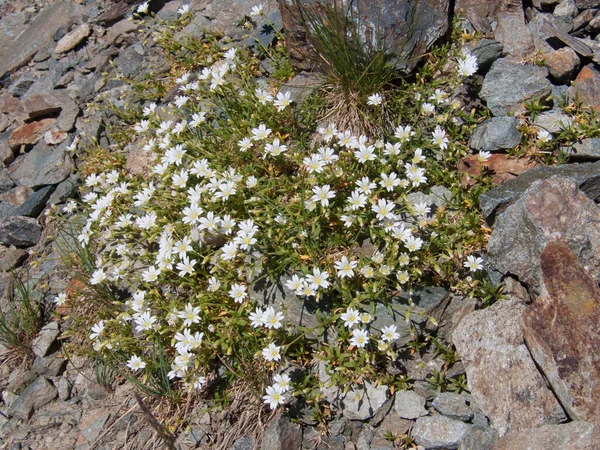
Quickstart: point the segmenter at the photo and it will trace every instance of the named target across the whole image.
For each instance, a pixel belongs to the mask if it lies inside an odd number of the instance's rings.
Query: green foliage
[[[40,329],[42,324],[42,313],[39,305],[33,295],[31,289],[31,285],[28,281],[24,281],[17,275],[13,273],[12,282],[12,289],[6,303],[5,308],[0,308],[0,343],[10,349],[15,349],[26,353],[30,353],[30,346],[32,341],[36,336]]]

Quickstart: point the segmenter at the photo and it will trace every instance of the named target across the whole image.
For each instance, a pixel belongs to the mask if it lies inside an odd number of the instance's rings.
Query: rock
[[[552,91],[550,83],[547,79],[547,68],[530,65],[523,65],[511,62],[503,57],[494,62],[490,70],[484,79],[480,94],[485,100],[493,115],[500,116],[525,112],[524,102],[534,99],[544,99],[549,96]]]
[[[15,183],[10,176],[10,173],[8,169],[0,169],[0,193],[3,193],[8,191],[15,186]]]
[[[600,5],[600,1],[596,0],[575,0],[575,2],[576,6],[580,9],[593,8],[599,7]]]
[[[45,357],[41,357],[37,356],[34,361],[32,365],[31,370],[37,374],[52,378],[59,376],[63,373],[65,369],[68,361],[60,357],[59,353],[55,353]]]
[[[367,420],[374,416],[384,404],[388,398],[389,390],[387,386],[383,385],[376,387],[369,382],[365,382],[363,386],[352,387],[347,393],[338,398],[338,401],[335,402],[335,406],[340,408],[342,414],[346,419],[355,420]]]
[[[585,105],[593,108],[597,111],[600,111],[600,72],[595,68],[593,64],[588,64],[582,68],[575,80],[568,89],[568,96],[571,101],[577,99]]]
[[[576,31],[586,26],[591,20],[595,16],[595,11],[591,9],[586,9],[574,18],[573,25],[573,31]]]
[[[9,165],[10,163],[14,161],[15,157],[13,149],[12,149],[8,139],[2,139],[0,142],[0,163],[5,167]]]
[[[552,449],[587,450],[593,450],[597,449],[597,440],[595,440],[593,424],[579,421],[574,421],[569,423],[556,425],[547,425],[517,433],[511,433],[500,439],[494,447],[494,450],[543,450]]]
[[[292,100],[296,105],[301,104],[305,98],[320,87],[324,82],[324,77],[316,73],[308,72],[300,72],[282,86],[279,91],[284,94],[289,92]]]
[[[533,183],[520,199],[510,206],[498,217],[488,243],[488,254],[487,263],[490,269],[502,274],[509,273],[517,277],[521,282],[526,283],[537,292],[540,285],[541,269],[539,259],[548,242],[555,239],[565,239],[595,279],[600,280],[600,225],[599,220],[600,208],[582,192],[578,188],[577,181],[562,177],[553,177],[546,180],[539,180]]]
[[[535,49],[533,37],[530,30],[526,25],[523,10],[514,12],[504,12],[497,15],[497,25],[494,31],[494,36],[503,46],[503,52],[509,60],[520,61],[528,57],[533,53]]]
[[[11,405],[8,410],[9,415],[23,420],[27,420],[30,418],[34,411],[44,406],[56,398],[57,394],[56,388],[44,377],[40,375],[32,384],[27,387]]]
[[[46,93],[42,94],[34,94],[30,95],[21,103],[23,108],[29,119],[34,119],[45,116],[58,113],[62,110],[62,107],[60,99],[53,95]]]
[[[0,218],[0,244],[8,246],[14,245],[15,247],[22,248],[30,247],[37,244],[41,236],[41,228],[36,219],[28,217],[14,216],[10,216],[8,217]]]
[[[58,379],[57,389],[58,391],[58,396],[62,401],[66,401],[69,400],[71,393],[71,385],[67,378],[63,376]]]
[[[569,150],[569,160],[576,161],[595,161],[600,160],[600,138],[587,138],[589,139],[584,139],[574,144]]]
[[[8,272],[19,266],[27,257],[28,253],[21,249],[12,248],[0,247],[0,272]]]
[[[487,120],[477,127],[470,138],[469,145],[476,150],[495,151],[505,149],[511,149],[518,145],[521,141],[522,133],[516,129],[519,124],[518,119],[514,117],[502,116],[500,117],[494,117]]]
[[[576,5],[574,0],[563,0],[554,8],[553,15],[560,17],[564,17],[573,18],[578,15],[578,9]],[[573,31],[577,30],[573,26]]]
[[[570,79],[575,72],[579,69],[580,60],[575,51],[568,47],[563,48],[549,53],[544,54],[544,65],[548,68],[549,74],[556,82],[564,82]]]
[[[55,119],[51,118],[47,118],[39,121],[24,124],[14,130],[10,136],[10,146],[13,148],[17,148],[23,145],[31,145],[36,144],[55,123]]]
[[[425,399],[415,392],[413,391],[397,391],[394,408],[399,417],[405,419],[416,419],[423,416],[428,415],[428,411],[425,408]]]
[[[42,328],[37,336],[32,343],[32,349],[34,354],[40,357],[46,356],[52,345],[60,333],[59,328],[57,322],[50,322]]]
[[[291,422],[290,419],[282,414],[277,414],[274,419],[270,422],[265,431],[263,437],[261,449],[264,450],[300,450],[302,439],[302,430],[300,426]]]
[[[511,157],[506,154],[499,154],[497,153],[490,156],[485,162],[481,162],[476,154],[466,156],[459,161],[458,169],[463,175],[460,183],[465,187],[474,185],[484,169],[488,172],[494,185],[502,185],[507,181],[515,178],[524,172],[540,165],[540,164],[528,158]]]
[[[518,0],[499,0],[487,2],[483,2],[479,0],[457,0],[455,4],[455,13],[462,17],[466,17],[476,30],[485,34],[491,32],[492,28],[491,24],[497,21],[497,15],[506,12],[517,12],[522,11],[522,3]]]
[[[430,189],[430,194],[426,194],[420,191],[418,192],[413,192],[407,195],[407,200],[410,204],[421,203],[427,203],[427,205],[432,206],[436,209],[440,207],[445,205],[452,197],[452,192],[448,189],[443,186],[432,186]],[[437,288],[431,288],[433,293]]]
[[[8,217],[14,215],[14,212],[16,208],[17,207],[7,202],[0,202],[0,218]]]
[[[471,407],[471,402],[472,400],[470,396],[466,394],[458,394],[450,392],[442,392],[433,400],[432,405],[440,414],[450,418],[466,422],[471,420],[473,416],[473,411]]]
[[[14,210],[13,215],[21,216],[34,217],[38,217],[45,207],[48,199],[54,190],[54,186],[46,186],[37,191],[30,195],[28,199],[22,204]]]
[[[533,123],[536,126],[546,130],[552,133],[558,133],[569,126],[573,125],[574,121],[572,117],[568,115],[559,109],[552,109],[552,110],[539,114],[535,119]]]
[[[18,158],[10,167],[12,178],[22,185],[27,185],[35,189],[41,186],[58,184],[69,177],[73,171],[74,165],[70,156],[66,151],[66,144],[64,143],[57,148],[53,149],[43,142],[39,142],[30,152]]]
[[[74,197],[81,182],[80,178],[78,174],[72,174],[69,178],[58,184],[48,200],[47,204],[53,205],[65,202],[66,200]]]
[[[82,445],[94,442],[100,434],[104,426],[110,418],[110,413],[104,409],[99,408],[86,411],[84,413],[79,424],[80,436],[77,442],[78,445]]]
[[[495,445],[498,440],[498,433],[489,427],[481,428],[478,426],[472,426],[469,430],[463,437],[460,442],[458,449],[461,450],[490,450],[495,449]]]
[[[466,369],[469,389],[475,402],[490,419],[494,429],[502,436],[509,431],[520,431],[549,423],[557,423],[566,418],[553,393],[547,387],[544,379],[538,371],[524,342],[521,326],[521,317],[525,308],[522,300],[513,296],[506,300],[500,300],[487,309],[475,311],[463,319],[457,327],[453,335],[453,341]]]
[[[58,41],[54,51],[57,54],[69,52],[73,49],[89,36],[91,32],[90,26],[86,23],[76,27],[76,28],[67,34]]]
[[[46,132],[44,136],[44,140],[47,144],[52,145],[57,145],[63,142],[68,137],[67,133],[57,128],[52,128]]]
[[[442,450],[452,450],[457,449],[462,438],[468,433],[470,426],[460,421],[455,420],[439,415],[427,417],[422,417],[417,419],[412,430],[412,435],[415,439],[415,442],[429,450],[439,449]]]
[[[125,78],[134,79],[140,74],[144,66],[144,57],[138,53],[134,47],[127,47],[124,51],[120,52],[118,57],[114,59],[114,63],[119,73],[121,73]]]
[[[111,26],[107,31],[103,39],[108,45],[115,43],[119,37],[121,37],[126,34],[134,31],[138,29],[140,25],[139,24],[127,19],[123,19]]]
[[[555,167],[538,167],[525,171],[519,176],[502,184],[480,196],[480,207],[488,224],[492,225],[497,217],[511,204],[517,200],[535,181],[549,178],[555,175],[572,179],[578,184],[579,189],[585,193],[589,198],[595,201],[600,201],[600,162],[594,163],[571,164]]]
[[[16,97],[20,97],[24,95],[27,91],[34,83],[36,80],[30,72],[27,72],[24,74],[9,87],[9,91],[12,95]]]
[[[35,192],[28,186],[17,186],[6,193],[0,194],[0,201],[7,202],[15,206],[19,206],[26,202],[31,195]]]
[[[416,2],[404,0],[384,0],[379,2],[364,2],[354,6],[353,16],[357,23],[358,32],[360,36],[376,36],[383,41],[386,48],[392,52],[396,49],[401,49],[402,53],[398,67],[410,71],[416,66],[420,58],[435,41],[447,32],[449,25],[448,20],[449,0],[432,0],[428,2]],[[282,20],[289,52],[292,59],[292,63],[303,67],[307,64],[297,64],[307,58],[306,31],[300,21],[301,13],[293,0],[281,0],[280,5]],[[317,2],[313,0],[302,2],[310,11]],[[409,33],[413,34],[406,43],[406,37]],[[317,14],[322,17],[324,13],[320,10]],[[332,5],[333,1],[329,0],[325,4]]]
[[[478,73],[483,73],[487,72],[493,63],[495,61],[501,57],[503,52],[503,46],[501,42],[490,39],[481,39],[470,49],[470,53],[477,58],[478,68]]]
[[[67,1],[59,1],[44,8],[26,30],[13,39],[5,35],[0,37],[0,78],[2,78],[8,73],[24,65],[32,58],[34,54],[49,42],[54,34],[61,26],[65,26],[71,23],[71,17],[77,13],[79,7]]]
[[[233,444],[230,449],[231,450],[254,450],[255,448],[255,441],[253,437],[248,436],[244,436],[242,437],[237,439]]]
[[[565,241],[550,241],[541,254],[542,287],[540,296],[528,307],[523,316],[523,326],[526,343],[533,357],[571,419],[597,422],[600,417],[600,404],[596,401],[600,394],[600,367],[597,362],[599,358],[600,338],[597,332],[600,325],[600,289],[595,281],[588,273]],[[600,210],[596,209],[596,234],[600,235]],[[596,246],[596,253],[600,253]]]

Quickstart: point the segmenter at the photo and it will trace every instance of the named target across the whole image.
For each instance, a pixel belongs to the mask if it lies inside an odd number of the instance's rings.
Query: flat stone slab
[[[594,425],[590,423],[578,421],[574,421],[569,423],[556,425],[547,425],[533,429],[517,433],[512,433],[500,439],[494,447],[494,450],[539,450],[558,449],[581,450],[596,450],[598,440],[595,434]]]

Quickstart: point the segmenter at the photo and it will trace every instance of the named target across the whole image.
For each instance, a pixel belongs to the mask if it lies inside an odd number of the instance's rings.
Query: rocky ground
[[[558,167],[535,167],[529,160],[509,159],[505,152],[520,143],[519,118],[513,115],[524,112],[524,103],[535,98],[548,99],[551,109],[539,115],[534,124],[555,134],[575,120],[559,107],[561,94],[579,100],[600,111],[600,42],[600,0],[534,0],[528,8],[513,0],[459,0],[454,7],[465,17],[464,28],[485,34],[470,49],[479,58],[478,100],[485,103],[494,116],[478,127],[470,142],[472,149],[494,152],[486,164],[498,186],[481,196],[481,208],[492,230],[485,267],[494,280],[502,283],[508,298],[482,310],[476,310],[476,301],[453,296],[441,287],[426,287],[419,294],[419,307],[439,319],[438,335],[455,346],[462,360],[453,365],[448,377],[466,375],[470,393],[437,392],[424,379],[442,367],[444,362],[433,354],[406,358],[400,367],[415,381],[415,390],[390,394],[388,387],[368,385],[344,395],[327,385],[325,372],[323,393],[339,413],[325,434],[305,417],[301,427],[283,414],[273,415],[261,443],[239,431],[229,448],[240,450],[260,446],[268,450],[301,448],[368,449],[393,448],[387,431],[399,436],[410,430],[417,444],[426,449],[600,449],[600,411],[596,400],[600,391],[599,341],[600,288],[600,139],[586,138],[563,150],[570,154],[569,164]],[[5,311],[12,286],[10,272],[17,267],[28,267],[34,297],[50,312],[53,298],[72,283],[58,254],[55,225],[46,220],[45,211],[76,195],[79,180],[74,139],[96,140],[103,149],[113,146],[106,129],[115,118],[108,112],[98,113],[93,106],[105,95],[118,105],[126,88],[122,81],[108,79],[102,74],[116,70],[132,80],[150,72],[157,76],[169,70],[164,56],[152,42],[152,35],[128,19],[136,3],[124,0],[0,1],[0,238],[0,284],[4,293],[0,305]],[[131,385],[119,384],[81,358],[66,358],[61,327],[48,313],[45,325],[31,347],[36,359],[13,370],[0,365],[0,449],[55,449],[166,448],[134,398]],[[196,18],[185,32],[200,35],[204,27],[222,31],[239,41],[247,39],[236,25],[254,3],[231,0],[192,0],[189,7]],[[211,448],[228,422],[228,417],[197,413],[190,427],[176,437],[176,448]],[[294,25],[283,7],[283,22],[276,0],[262,1],[272,22],[290,31]],[[149,7],[163,19],[173,18],[183,1],[152,1]],[[461,164],[466,184],[479,170],[477,159],[468,157]],[[138,149],[132,148],[127,159],[130,170],[143,170]],[[384,311],[379,311],[375,320],[407,326]],[[436,11],[447,21],[449,2],[435,0]],[[428,23],[441,35],[448,23]],[[290,412],[302,417],[302,405],[291,405]],[[161,405],[149,404],[154,415]]]

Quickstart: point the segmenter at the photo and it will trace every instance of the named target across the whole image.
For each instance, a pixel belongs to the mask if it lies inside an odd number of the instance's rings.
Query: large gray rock
[[[42,328],[37,336],[32,343],[32,349],[34,354],[40,357],[45,357],[53,344],[60,333],[59,328],[57,322],[51,322]]]
[[[399,417],[405,419],[416,419],[423,416],[428,415],[428,411],[425,408],[425,399],[414,391],[397,391],[395,401],[394,408]]]
[[[473,148],[480,151],[494,151],[513,148],[521,142],[522,134],[517,128],[519,121],[514,117],[503,116],[499,117],[494,117],[487,120],[477,127],[473,133],[468,144]]]
[[[90,26],[86,23],[81,25],[80,25],[70,32],[63,37],[58,41],[54,51],[58,54],[68,52],[75,48],[79,44],[90,35],[91,31]]]
[[[35,410],[40,408],[47,404],[56,398],[57,394],[56,388],[44,377],[40,375],[32,384],[28,386],[10,406],[8,410],[9,415],[24,420],[29,419]]]
[[[344,417],[351,420],[367,420],[376,415],[379,410],[385,403],[389,395],[389,391],[388,387],[384,385],[376,386],[369,382],[365,382],[362,386],[356,386],[352,388],[345,394],[341,394],[337,402],[334,403],[341,411]]]
[[[480,197],[480,207],[488,224],[492,225],[496,219],[508,206],[516,201],[535,181],[549,178],[556,175],[563,177],[568,177],[576,182],[580,190],[586,194],[589,198],[597,202],[600,201],[600,162],[595,163],[573,164],[552,167],[546,166],[531,169],[483,194]]]
[[[578,421],[574,421],[566,424],[551,425],[547,425],[517,433],[510,433],[499,440],[493,450],[539,450],[558,449],[581,450],[596,450],[598,447],[597,435],[595,435],[594,425],[590,423]]]
[[[11,173],[11,178],[15,180],[22,185],[27,185],[33,188],[49,185],[57,184],[68,178],[74,169],[74,165],[71,157],[66,151],[66,145],[63,144],[54,149],[41,141],[29,152],[17,159],[10,167]]]
[[[32,217],[38,217],[45,207],[48,199],[54,190],[54,186],[46,186],[31,194],[27,200],[17,208],[14,211],[12,215]]]
[[[264,433],[261,450],[300,450],[302,442],[302,430],[299,425],[291,422],[289,417],[285,416],[282,414],[278,414],[269,424]]]
[[[510,59],[514,61],[519,62],[528,57],[534,52],[535,48],[534,40],[531,31],[525,22],[524,14],[522,10],[504,12],[497,15],[497,25],[494,31],[494,37],[503,44],[503,53]]]
[[[552,110],[539,114],[535,119],[533,123],[537,126],[542,128],[552,133],[557,133],[568,127],[572,125],[574,121],[572,117],[568,115],[559,109],[552,109]]]
[[[457,420],[468,421],[472,419],[473,415],[473,410],[471,406],[472,398],[467,394],[459,394],[451,392],[442,392],[433,400],[432,405],[440,414]]]
[[[412,435],[415,439],[415,442],[428,450],[440,449],[441,450],[452,450],[457,449],[461,440],[468,432],[470,428],[468,424],[439,415],[427,417],[422,417],[416,420],[415,425],[412,430]]]
[[[59,1],[44,8],[31,24],[17,36],[0,35],[0,78],[12,71],[26,64],[32,57],[35,53],[50,42],[53,36],[58,29],[71,23],[73,16],[79,15],[79,6],[73,2],[63,1]]]
[[[539,372],[524,342],[521,319],[525,306],[520,298],[512,297],[507,300],[500,300],[487,309],[475,311],[463,319],[453,334],[453,341],[466,370],[469,389],[476,404],[490,420],[494,429],[502,436],[509,431],[520,431],[545,424],[561,422],[566,418],[561,407]]]
[[[14,245],[16,247],[21,248],[30,247],[36,244],[40,240],[42,230],[36,219],[28,217],[16,216],[10,216],[8,217],[0,218],[0,244],[8,246]]]
[[[600,160],[600,138],[587,138],[575,143],[569,151],[569,159],[575,161],[595,161]]]
[[[478,68],[478,72],[485,73],[491,66],[494,62],[502,56],[503,46],[501,42],[490,39],[481,39],[470,49],[470,53],[477,58]]]
[[[548,72],[546,68],[530,65],[518,64],[503,58],[494,62],[483,83],[480,95],[486,102],[488,107],[495,116],[499,116],[525,112],[524,102],[534,99],[544,99],[552,93],[552,87],[547,77]]]
[[[577,183],[573,180],[561,177],[553,177],[546,180],[540,180],[533,183],[520,199],[510,206],[498,217],[488,243],[488,254],[487,263],[490,269],[502,274],[511,274],[530,286],[537,292],[539,288],[541,271],[540,256],[549,241],[557,239],[565,240],[594,278],[600,281],[600,208],[582,192],[578,188]]]

